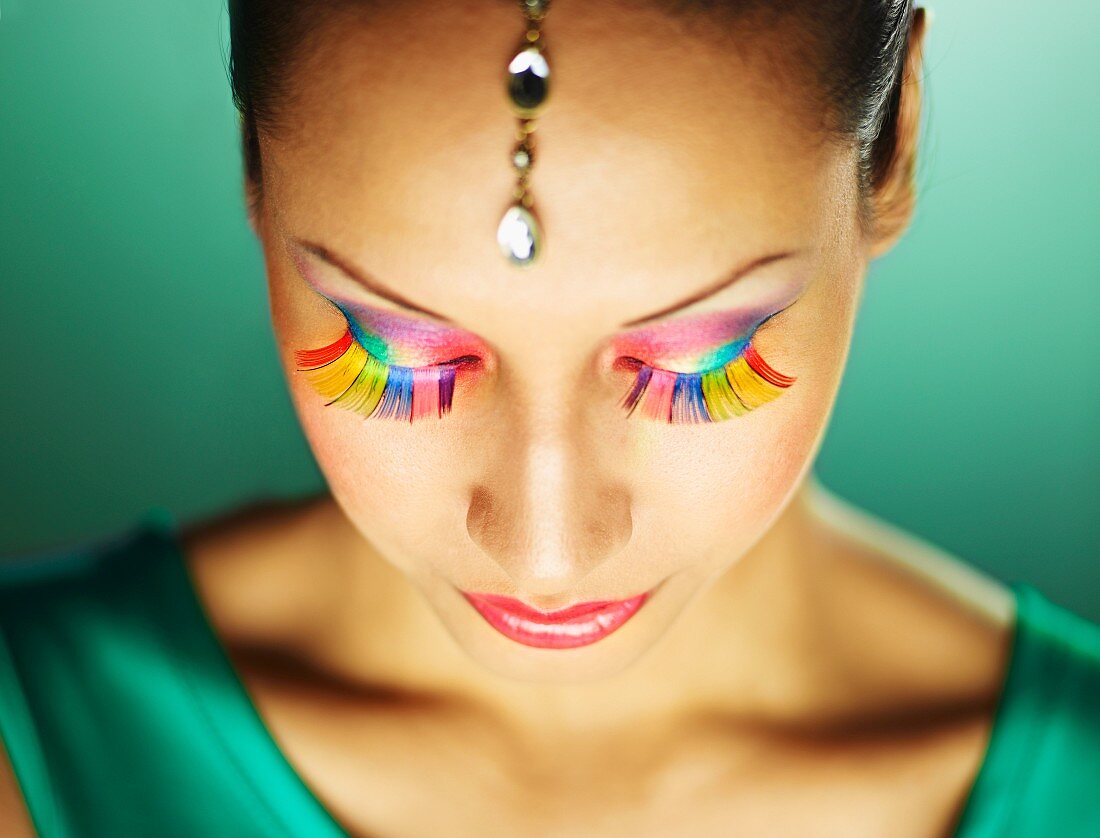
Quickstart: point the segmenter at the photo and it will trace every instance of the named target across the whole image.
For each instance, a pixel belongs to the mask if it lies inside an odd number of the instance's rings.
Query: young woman
[[[241,1],[232,3],[232,87],[241,112],[248,211],[266,259],[273,321],[293,403],[331,492],[297,503],[263,503],[183,528],[153,514],[116,539],[6,568],[0,601],[1,834],[60,836],[638,836],[1068,836],[1100,834],[1093,794],[1100,779],[1100,629],[1019,581],[1005,585],[837,500],[812,479],[811,468],[840,383],[867,264],[895,244],[912,214],[925,14],[904,0],[533,2]]]

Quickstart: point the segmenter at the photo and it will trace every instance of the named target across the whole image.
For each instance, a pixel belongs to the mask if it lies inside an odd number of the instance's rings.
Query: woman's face
[[[501,256],[494,233],[515,185],[510,159],[516,123],[504,96],[503,71],[524,28],[513,4],[482,4],[476,14],[433,4],[428,15],[414,3],[372,11],[365,22],[343,12],[319,26],[306,63],[296,72],[288,135],[263,142],[263,205],[256,223],[265,250],[275,330],[295,409],[332,494],[363,537],[422,593],[457,643],[492,671],[524,679],[580,680],[619,671],[658,640],[690,601],[747,552],[775,521],[808,469],[825,428],[844,364],[868,250],[857,223],[854,152],[817,129],[805,68],[783,64],[785,33],[753,34],[738,48],[686,33],[656,13],[576,6],[555,3],[544,26],[552,89],[536,132],[531,189],[545,237],[540,261],[523,270]],[[321,394],[298,367],[297,352],[330,346],[348,330],[351,317],[374,363],[429,369],[457,358],[451,412],[438,415],[436,376],[414,385],[416,406],[431,408],[411,421],[365,416]],[[544,611],[590,601],[624,600],[649,591],[642,607],[601,639],[553,649],[518,641],[493,628],[461,591],[509,596]],[[702,380],[674,375],[713,370],[729,385],[727,411],[743,396],[754,409],[709,422],[668,422],[669,394],[683,407]],[[750,337],[753,356],[794,381],[755,403],[745,357]],[[631,415],[621,404],[644,365],[655,369],[646,396]]]

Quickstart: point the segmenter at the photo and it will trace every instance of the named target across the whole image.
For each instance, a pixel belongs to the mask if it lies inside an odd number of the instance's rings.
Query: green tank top
[[[348,835],[306,783],[268,730],[212,627],[180,551],[177,525],[168,511],[154,507],[134,526],[112,538],[43,556],[26,556],[0,564],[0,733],[37,832],[43,838],[145,838],[149,836],[289,836],[323,838]],[[1011,656],[985,757],[954,835],[958,838],[1100,836],[1100,626],[1051,602],[1030,584],[1010,581],[1017,605]]]

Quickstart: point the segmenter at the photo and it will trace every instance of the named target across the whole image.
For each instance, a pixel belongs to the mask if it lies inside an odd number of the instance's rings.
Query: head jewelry
[[[503,215],[497,230],[497,240],[503,254],[515,265],[526,266],[535,261],[542,248],[542,234],[540,224],[533,209],[533,200],[528,189],[528,179],[535,159],[532,135],[536,127],[536,118],[541,112],[548,98],[550,73],[541,35],[541,23],[547,12],[551,0],[517,0],[526,18],[526,30],[522,43],[507,67],[507,95],[513,111],[517,117],[516,143],[512,150],[512,164],[517,174],[517,182],[513,194],[513,202]]]

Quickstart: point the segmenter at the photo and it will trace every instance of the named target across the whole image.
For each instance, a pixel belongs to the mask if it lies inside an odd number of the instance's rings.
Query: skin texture
[[[523,27],[512,3],[396,4],[361,20],[346,10],[323,22],[296,80],[288,134],[263,140],[264,192],[252,224],[264,248],[274,326],[291,399],[332,493],[296,506],[258,507],[192,528],[185,541],[199,591],[271,730],[316,794],[356,834],[580,834],[945,835],[978,769],[1006,659],[1008,596],[1002,587],[904,535],[831,505],[810,474],[842,376],[867,264],[901,236],[912,201],[902,162],[874,235],[858,225],[854,147],[827,136],[781,31],[754,34],[732,49],[646,11],[625,16],[617,6],[557,0],[544,27],[554,77],[550,103],[539,121],[532,187],[547,243],[539,265],[517,272],[498,253],[493,233],[514,184],[507,158],[515,123],[503,99],[501,69]],[[335,341],[345,322],[323,295],[426,323],[323,263],[293,250],[293,238],[320,244],[405,298],[450,319],[449,336],[470,347],[479,362],[459,377],[452,414],[411,424],[371,419],[328,406],[295,370],[294,352]],[[669,328],[704,313],[759,311],[796,301],[759,330],[754,342],[769,364],[798,381],[778,399],[740,418],[707,425],[668,425],[626,415],[617,404],[633,377],[615,362],[639,330],[621,324],[666,308],[764,255],[792,252],[668,319]],[[533,650],[490,629],[455,588],[516,596],[541,609],[629,596],[658,585],[658,591],[623,628],[593,645],[573,650]],[[911,44],[907,114],[919,110],[920,17]],[[908,120],[900,147],[903,160],[915,154],[916,124]]]

